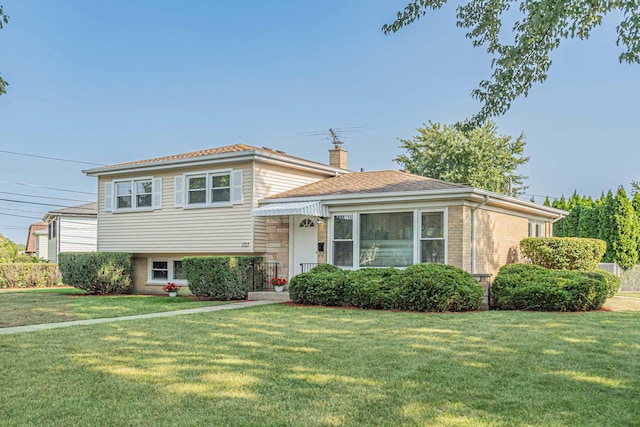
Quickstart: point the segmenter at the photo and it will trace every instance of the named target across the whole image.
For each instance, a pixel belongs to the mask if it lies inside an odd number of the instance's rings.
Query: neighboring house
[[[330,151],[329,165],[297,158],[280,151],[238,144],[201,151],[90,169],[84,173],[98,178],[98,251],[133,252],[135,267],[135,291],[140,292],[158,292],[167,281],[185,282],[181,261],[187,255],[258,255],[279,263],[281,276],[290,277],[316,264],[327,262],[346,268],[405,266],[421,262],[443,262],[458,266],[473,274],[494,275],[501,265],[518,260],[518,241],[530,235],[551,236],[552,222],[562,217],[566,212],[475,188],[422,177],[399,171],[351,172],[346,169],[347,152],[338,146]]]
[[[27,242],[25,250],[25,255],[32,256],[42,259],[48,259],[48,241],[47,243],[48,225],[46,222],[39,222],[30,225],[29,229]]]
[[[54,263],[58,262],[58,256],[60,252],[89,252],[96,251],[97,247],[97,202],[91,202],[86,204],[50,211],[44,216],[43,221],[47,223],[48,227],[48,246],[47,250],[48,254],[48,260]]]

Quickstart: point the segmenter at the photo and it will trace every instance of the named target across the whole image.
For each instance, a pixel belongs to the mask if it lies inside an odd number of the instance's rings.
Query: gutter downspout
[[[562,214],[557,218],[551,221],[550,226],[550,236],[546,236],[549,237],[553,237],[553,225],[558,221],[565,218],[566,216]]]
[[[487,204],[489,200],[489,195],[484,195],[484,201],[480,203],[472,209],[471,228],[472,226],[472,253],[471,274],[476,274],[476,254],[477,250],[476,249],[476,213],[477,209]]]

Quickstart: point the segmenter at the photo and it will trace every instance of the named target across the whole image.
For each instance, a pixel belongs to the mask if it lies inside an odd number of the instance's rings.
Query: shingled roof
[[[89,174],[98,173],[115,169],[122,169],[148,166],[152,166],[158,164],[181,161],[194,161],[211,156],[247,152],[254,152],[259,154],[276,155],[289,159],[318,165],[327,168],[331,167],[325,164],[289,155],[283,151],[271,149],[266,147],[260,148],[244,144],[234,144],[225,146],[178,154],[116,164],[94,168],[82,171]]]
[[[384,171],[350,173],[321,180],[307,185],[283,192],[267,198],[268,199],[276,199],[302,197],[313,197],[335,195],[362,194],[367,193],[383,193],[457,189],[464,188],[473,189],[471,187],[416,175],[403,171],[388,170]]]
[[[98,211],[97,206],[97,202],[91,202],[79,205],[50,211],[49,211],[46,216],[57,215],[77,215],[96,216]]]

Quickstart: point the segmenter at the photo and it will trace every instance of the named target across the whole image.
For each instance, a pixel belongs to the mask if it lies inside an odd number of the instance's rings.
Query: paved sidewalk
[[[18,333],[38,331],[42,330],[60,328],[82,325],[87,325],[112,322],[151,318],[183,315],[235,309],[263,305],[279,303],[276,301],[245,301],[241,302],[233,303],[222,305],[163,312],[145,314],[110,318],[103,318],[82,320],[63,322],[43,324],[20,326],[4,328],[0,328],[0,335],[14,334]]]

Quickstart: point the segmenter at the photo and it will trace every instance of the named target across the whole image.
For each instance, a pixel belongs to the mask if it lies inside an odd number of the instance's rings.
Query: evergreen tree
[[[549,199],[549,196],[546,196],[545,200],[543,204],[544,206],[551,207],[551,203]]]
[[[610,189],[606,196],[602,195],[599,212],[598,213],[598,238],[605,241],[607,245],[607,249],[602,262],[614,262],[615,260],[614,253],[612,247],[612,238],[614,207],[614,198]]]
[[[623,187],[620,186],[615,197],[614,208],[612,246],[616,262],[623,268],[628,269],[634,266],[638,261],[638,252],[637,248],[638,236],[637,216],[630,200],[629,200]]]

